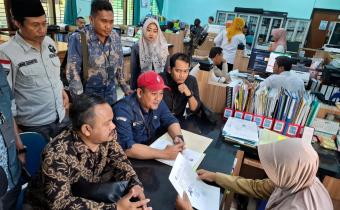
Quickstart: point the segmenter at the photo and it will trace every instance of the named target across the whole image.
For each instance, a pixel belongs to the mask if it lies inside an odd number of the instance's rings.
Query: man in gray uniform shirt
[[[10,70],[7,78],[13,92],[15,101],[12,107],[12,111],[20,130],[25,131],[32,131],[41,133],[48,141],[59,133],[62,129],[68,125],[69,120],[65,116],[65,109],[68,105],[68,98],[63,88],[63,85],[60,79],[60,61],[57,55],[56,47],[54,42],[50,37],[46,36],[47,30],[47,22],[45,12],[39,0],[14,0],[12,3],[12,13],[15,24],[19,29],[13,38],[0,46],[0,60],[6,61]]]

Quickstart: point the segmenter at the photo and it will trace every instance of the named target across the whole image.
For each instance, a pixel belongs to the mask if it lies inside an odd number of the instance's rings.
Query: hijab
[[[168,55],[169,55],[167,42],[160,28],[158,21],[152,18],[148,18],[145,22],[143,26],[142,32],[143,34],[140,40],[139,41],[139,54],[141,71],[142,73],[151,69],[155,70],[158,73],[163,72],[166,64]],[[154,24],[157,26],[158,30],[157,38],[151,43],[147,40],[146,36],[147,28],[150,24]]]
[[[285,50],[287,49],[286,36],[286,30],[282,28],[276,28],[278,29],[273,29],[271,35],[272,33],[273,39],[274,37],[274,42],[271,47],[270,51],[275,51],[278,46],[281,45],[283,46]]]
[[[242,34],[243,32],[242,30],[245,24],[245,21],[242,19],[244,18],[236,17],[233,21],[231,25],[226,29],[227,31],[227,35],[228,43],[230,43],[233,36],[237,35],[238,34]]]
[[[276,187],[269,199],[266,208],[275,210],[282,209],[300,209],[317,210],[321,209],[326,210],[333,209],[333,205],[328,193],[316,175],[318,169],[319,161],[318,155],[311,145],[311,144],[300,139],[293,139],[295,138],[268,144],[259,145],[258,150],[261,164],[269,178],[274,184]]]

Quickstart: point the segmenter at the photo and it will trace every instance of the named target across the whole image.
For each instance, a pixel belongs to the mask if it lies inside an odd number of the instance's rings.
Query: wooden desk
[[[224,109],[226,105],[226,90],[227,84],[219,83],[211,81],[210,80],[212,72],[213,71],[209,71],[199,70],[197,75],[197,79],[199,90],[200,98],[204,105],[205,105],[214,112],[217,113],[223,113]]]
[[[317,115],[317,118],[325,118],[327,114],[331,114],[338,115],[340,116],[340,108],[339,110],[336,106],[332,106],[325,104],[321,103],[320,108]]]
[[[60,60],[61,64],[62,63],[65,57],[66,53],[68,49],[68,43],[64,42],[56,42],[57,52],[58,50],[58,56]]]
[[[249,58],[246,56],[244,56],[244,51],[242,50],[237,50],[236,53],[234,63],[233,69],[238,69],[240,73],[241,72],[247,72],[249,62]],[[229,71],[231,71],[230,69]]]
[[[155,210],[174,210],[177,193],[168,178],[172,168],[169,166],[154,160],[139,160],[131,159],[132,165],[143,185],[146,197],[151,199],[150,204]],[[205,152],[206,155],[199,167],[211,171],[215,171],[229,174],[232,168],[233,162],[237,149],[232,146],[225,143],[222,139],[223,137],[220,135],[223,124],[222,120],[216,123],[218,124],[213,126],[210,122],[200,119],[193,114],[185,119],[180,119],[181,128],[213,139],[212,143],[208,147]],[[221,189],[223,193],[225,189]]]
[[[169,51],[170,56],[174,54],[174,53],[183,52],[184,52],[184,46],[183,42],[184,38],[184,31],[180,31],[179,34],[173,33],[167,33],[163,32],[163,34],[168,43],[173,45],[173,48],[170,50]]]
[[[5,35],[0,35],[0,44],[1,44],[8,41],[10,38],[9,36]]]

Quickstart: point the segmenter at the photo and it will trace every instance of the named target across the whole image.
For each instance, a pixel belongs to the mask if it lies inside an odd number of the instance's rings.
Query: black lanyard
[[[143,114],[141,110],[142,109],[139,105],[139,112],[141,116],[142,120],[147,132],[148,137],[148,141],[151,141],[151,136],[152,138],[151,132],[151,128],[149,126],[150,120],[150,116],[147,123],[146,121]]]

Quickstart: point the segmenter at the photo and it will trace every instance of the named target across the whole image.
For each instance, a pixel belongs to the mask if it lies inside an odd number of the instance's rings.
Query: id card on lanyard
[[[141,110],[141,106],[139,109],[139,112],[142,118],[142,120],[146,129],[148,137],[147,139],[149,139],[146,141],[150,143],[151,141],[152,136],[151,133],[151,129],[149,125],[150,125],[150,116],[147,123],[147,121],[146,121],[143,114]]]

